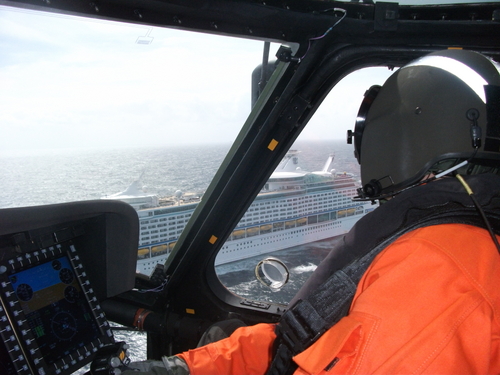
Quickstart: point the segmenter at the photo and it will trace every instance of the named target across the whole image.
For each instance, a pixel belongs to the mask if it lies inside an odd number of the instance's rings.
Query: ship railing
[[[361,215],[365,213],[363,205],[356,205],[347,207],[337,208],[330,211],[309,213],[299,217],[291,217],[275,222],[255,223],[245,227],[238,227],[232,232],[227,241],[229,241],[252,237],[256,236],[304,226],[336,220],[347,217]]]

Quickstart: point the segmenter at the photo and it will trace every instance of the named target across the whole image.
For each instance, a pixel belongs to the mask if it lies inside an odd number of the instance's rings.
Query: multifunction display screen
[[[14,368],[18,375],[30,374],[47,375],[51,374],[64,375],[69,374],[91,361],[95,352],[104,345],[113,342],[112,332],[95,296],[74,245],[70,243],[66,243],[13,258],[0,263],[0,289],[1,293],[0,318],[0,335],[4,342],[4,349],[0,356],[5,357],[7,352],[11,362],[8,368]]]
[[[100,330],[83,295],[82,290],[67,257],[63,256],[46,263],[9,276],[12,286],[16,293],[23,311],[36,340],[41,353],[47,364],[51,364],[98,338],[101,334]]]

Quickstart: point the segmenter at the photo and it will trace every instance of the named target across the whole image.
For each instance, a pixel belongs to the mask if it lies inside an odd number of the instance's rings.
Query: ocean
[[[0,208],[4,208],[57,203],[80,200],[98,199],[124,190],[135,180],[140,178],[148,191],[163,196],[173,195],[178,189],[184,192],[196,192],[205,190],[229,149],[230,144],[216,144],[214,145],[171,146],[148,148],[96,149],[71,149],[0,151]],[[301,151],[300,158],[304,170],[321,170],[329,154],[334,152],[335,158],[332,167],[339,171],[358,173],[359,169],[356,161],[353,156],[353,145],[347,145],[345,141],[309,141],[297,142],[293,147]]]
[[[125,190],[135,180],[140,179],[148,192],[164,196],[171,196],[178,190],[185,192],[204,192],[229,149],[230,144],[205,145],[146,148],[32,150],[0,153],[0,208],[7,208],[96,199]],[[335,238],[271,253],[264,257],[274,256],[286,264],[290,272],[290,280],[278,293],[264,286],[255,278],[254,267],[264,256],[256,257],[218,266],[217,272],[222,283],[233,292],[247,298],[286,304],[315,269],[339,238]],[[328,141],[298,141],[293,148],[301,151],[300,158],[302,169],[310,171],[321,170],[330,154],[334,153],[335,157],[331,168],[359,175],[359,166],[353,156],[353,147],[342,140]],[[131,346],[129,353],[132,360],[143,360],[146,356],[146,334],[137,332],[115,331],[115,340],[126,341]],[[74,374],[82,374],[87,370],[83,369]]]

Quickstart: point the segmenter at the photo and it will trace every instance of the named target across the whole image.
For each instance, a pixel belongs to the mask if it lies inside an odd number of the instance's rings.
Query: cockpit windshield
[[[2,134],[0,141],[0,207],[4,208],[126,196],[138,208],[175,204],[185,196],[199,195],[206,188],[250,111],[250,79],[252,71],[262,60],[263,42],[56,14],[0,6],[0,43],[2,50],[0,77],[0,127]],[[156,202],[149,195],[167,199]]]

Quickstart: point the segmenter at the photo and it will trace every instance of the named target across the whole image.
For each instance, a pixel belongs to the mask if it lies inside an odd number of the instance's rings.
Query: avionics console
[[[70,243],[63,243],[0,262],[0,289],[2,294],[0,312],[0,333],[11,361],[11,372],[19,374],[68,374],[88,363],[92,355],[101,347],[114,341],[108,322],[99,305],[74,245]]]
[[[0,210],[0,339],[0,375],[68,375],[91,362],[100,348],[115,341],[100,302],[131,289],[134,285],[139,225],[137,214],[132,207],[122,202],[88,201],[54,205]]]

